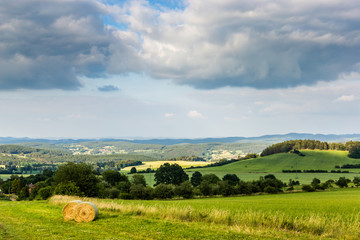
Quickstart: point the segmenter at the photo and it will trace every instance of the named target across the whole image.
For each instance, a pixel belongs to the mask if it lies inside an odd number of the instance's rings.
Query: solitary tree
[[[158,168],[155,173],[155,177],[156,185],[163,183],[166,184],[180,185],[183,182],[188,180],[189,178],[182,168],[182,167],[175,163],[170,165],[169,163],[165,163]]]

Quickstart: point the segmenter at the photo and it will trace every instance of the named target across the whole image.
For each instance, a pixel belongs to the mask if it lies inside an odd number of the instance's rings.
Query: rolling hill
[[[186,171],[190,177],[193,172],[198,171],[203,174],[215,174],[221,178],[226,174],[236,174],[241,180],[248,181],[255,180],[262,176],[269,174],[274,174],[279,179],[286,182],[290,179],[298,179],[302,184],[311,182],[314,177],[318,178],[322,181],[344,177],[351,179],[355,176],[360,176],[360,169],[343,169],[351,173],[330,173],[331,170],[338,170],[334,165],[353,164],[360,164],[360,159],[354,159],[347,157],[347,151],[331,151],[309,150],[302,150],[300,151],[306,155],[302,157],[291,153],[281,153],[258,158],[240,161],[217,167],[211,167],[188,169]],[[296,170],[296,163],[299,170],[328,170],[328,173],[283,173],[282,170]]]
[[[263,157],[240,161],[218,167],[204,168],[201,169],[202,173],[208,171],[215,172],[217,171],[222,172],[234,173],[249,172],[263,172],[280,173],[284,170],[295,170],[296,168],[300,170],[308,170],[312,169],[321,170],[337,170],[334,165],[353,164],[360,164],[360,159],[354,159],[347,157],[348,151],[332,151],[302,150],[300,151],[306,155],[304,156],[300,156],[296,154],[288,153],[281,153]],[[359,172],[360,169],[346,169],[352,172]]]

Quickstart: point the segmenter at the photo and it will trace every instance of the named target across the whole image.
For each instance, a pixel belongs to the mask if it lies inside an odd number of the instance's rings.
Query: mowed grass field
[[[0,201],[0,239],[360,239],[360,189],[350,188],[321,192],[267,195],[221,198],[212,198],[185,200],[151,201],[88,199],[82,199],[96,204],[100,211],[99,217],[96,221],[88,223],[64,222],[62,218],[62,208],[68,201],[80,198],[72,197],[56,196],[48,201],[20,202]]]

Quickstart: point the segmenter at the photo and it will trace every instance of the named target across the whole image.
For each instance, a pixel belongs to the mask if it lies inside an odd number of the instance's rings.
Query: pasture
[[[84,199],[95,203],[100,211],[99,219],[90,223],[63,222],[61,209],[68,201],[80,198],[74,197],[55,196],[48,201],[18,202],[0,201],[0,237],[6,239],[145,239],[275,239],[360,239],[360,190],[356,188],[348,189],[335,189],[323,192],[285,194],[219,198],[209,198],[186,200],[148,201],[132,200]]]

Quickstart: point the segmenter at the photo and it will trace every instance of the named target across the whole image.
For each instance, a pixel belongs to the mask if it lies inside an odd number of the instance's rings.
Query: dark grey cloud
[[[273,1],[247,1],[243,0],[209,1],[194,0],[189,2],[186,11],[158,11],[150,6],[135,4],[130,4],[128,8],[130,14],[128,18],[130,30],[140,32],[143,39],[141,52],[147,71],[155,78],[168,78],[173,79],[179,84],[184,84],[199,88],[208,89],[226,86],[248,86],[256,88],[283,88],[301,85],[310,85],[320,81],[329,81],[338,79],[339,74],[354,71],[360,60],[360,3],[356,0],[342,1],[338,0],[330,1],[291,1],[287,0]],[[148,19],[157,19],[152,21]]]
[[[114,39],[110,30],[105,29],[101,15],[106,13],[101,4],[91,0],[70,0],[66,1],[56,0],[17,0],[15,1],[3,1],[0,6],[0,90],[24,88],[31,89],[78,89],[81,85],[77,76],[97,77],[102,76],[107,67],[107,63],[109,56],[109,48]]]
[[[105,85],[97,88],[99,89],[97,90],[104,92],[109,92],[117,91],[121,90],[117,87],[113,85]]]
[[[81,87],[80,76],[90,77],[105,77],[110,74],[144,73],[158,79],[172,79],[175,83],[188,85],[201,89],[209,89],[227,86],[247,86],[261,89],[294,87],[300,85],[310,85],[320,81],[329,81],[337,79],[340,74],[353,71],[357,72],[360,61],[360,4],[358,0],[307,1],[283,0],[276,1],[248,0],[206,1],[198,0],[186,1],[182,4],[164,3],[159,5],[156,1],[126,1],[117,6],[115,0],[109,5],[100,0],[15,0],[0,3],[0,90],[6,90],[23,88],[32,89],[53,89],[75,90]]]

